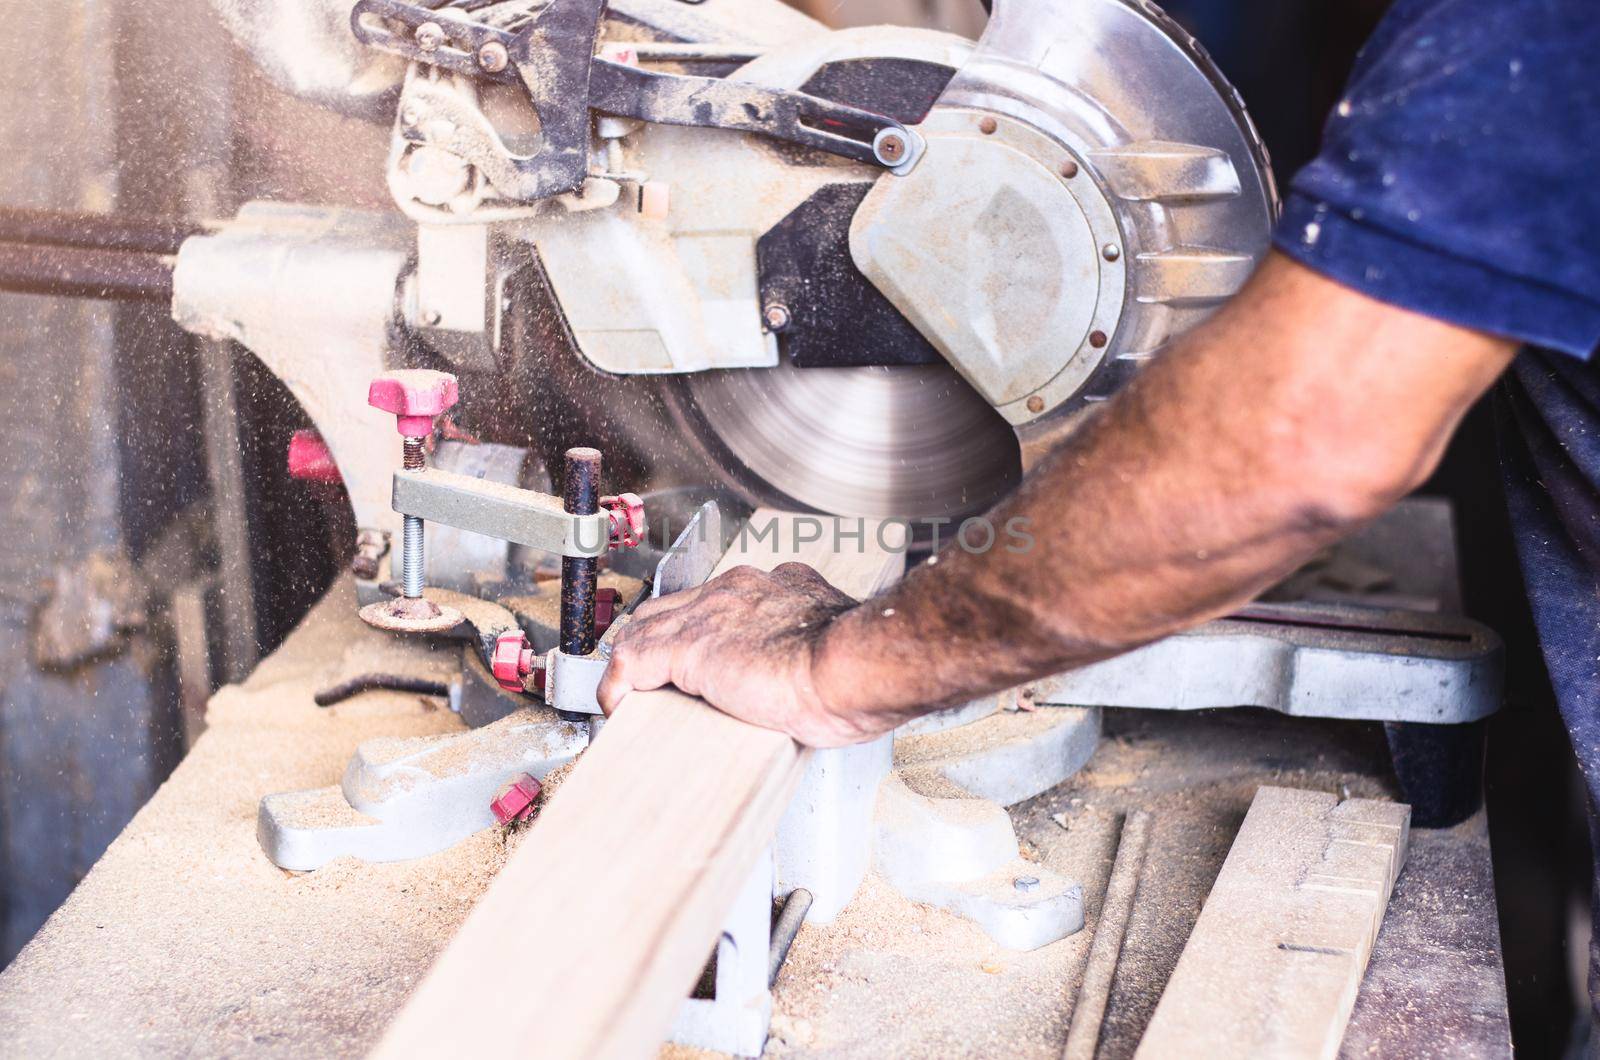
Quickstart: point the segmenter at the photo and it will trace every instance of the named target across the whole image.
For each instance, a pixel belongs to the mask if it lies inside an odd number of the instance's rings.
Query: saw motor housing
[[[557,390],[619,434],[665,484],[712,478],[753,504],[882,517],[964,516],[984,511],[1084,408],[1110,395],[1164,345],[1237,291],[1266,251],[1277,204],[1265,152],[1236,96],[1192,39],[1153,5],[1113,0],[1001,0],[978,44],[941,32],[890,27],[804,33],[782,43],[748,44],[754,33],[684,41],[675,0],[607,6],[595,0],[499,3],[471,12],[362,0],[351,19],[359,39],[410,60],[395,110],[387,178],[398,207],[416,224],[414,271],[402,278],[402,326],[453,371],[504,374],[513,354],[507,317],[523,288],[535,288],[560,317],[546,336],[567,346],[580,370],[555,372],[544,353],[533,385]],[[782,5],[744,0],[732,23],[757,26]],[[649,394],[650,401],[594,402],[606,391]]]

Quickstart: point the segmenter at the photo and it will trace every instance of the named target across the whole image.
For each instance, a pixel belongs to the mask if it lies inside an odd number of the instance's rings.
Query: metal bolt
[[[423,315],[423,319],[426,325],[431,326],[438,326],[442,321],[442,313],[436,309],[429,309],[424,311]]]
[[[764,319],[769,330],[773,332],[778,332],[787,328],[791,322],[791,315],[788,307],[780,303],[773,303],[766,306],[764,312]]]
[[[432,431],[434,419],[456,404],[458,397],[456,377],[446,373],[419,370],[384,373],[374,380],[369,390],[369,405],[396,415],[398,428],[403,440],[403,467],[408,470],[421,470],[426,467],[425,442]],[[425,566],[423,520],[409,515],[403,518],[403,593],[406,600],[422,600]]]
[[[1106,346],[1108,341],[1108,337],[1104,331],[1096,330],[1090,333],[1089,338],[1090,345],[1095,348],[1102,348]]]
[[[1041,881],[1038,877],[1030,876],[1021,876],[1014,879],[1014,886],[1017,891],[1024,893],[1031,893],[1039,886]]]
[[[1119,259],[1121,252],[1119,247],[1111,242],[1102,247],[1102,255],[1108,262],[1113,262]]]
[[[875,149],[876,156],[880,162],[890,165],[896,164],[904,158],[906,150],[905,139],[898,134],[889,134],[881,138],[877,143]]]
[[[1071,179],[1077,176],[1079,169],[1078,164],[1074,161],[1069,159],[1062,164],[1060,171],[1061,176],[1066,179]]]
[[[979,128],[982,133],[986,135],[991,135],[997,131],[998,124],[995,118],[986,116],[979,121]]]
[[[403,540],[402,573],[403,593],[406,599],[419,599],[423,596],[425,568],[425,525],[422,519],[414,516],[406,515],[403,519]],[[405,437],[403,441],[403,467],[408,470],[423,470],[426,466],[424,445],[425,439],[420,437]]]
[[[482,69],[490,73],[497,73],[505,70],[509,63],[509,54],[504,44],[497,41],[490,41],[481,46],[477,53],[477,62]]]
[[[1044,399],[1038,395],[1030,396],[1025,404],[1030,413],[1037,414],[1043,411],[1045,406]]]
[[[415,39],[419,47],[424,51],[432,51],[439,47],[445,40],[445,35],[442,26],[435,22],[430,21],[422,24],[415,30]]]

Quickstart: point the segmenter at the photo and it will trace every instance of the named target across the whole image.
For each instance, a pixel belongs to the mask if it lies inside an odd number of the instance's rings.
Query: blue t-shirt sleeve
[[[1600,5],[1593,0],[1398,0],[1363,50],[1340,102],[1328,119],[1320,156],[1295,176],[1275,238],[1277,248],[1307,266],[1375,298],[1447,321],[1588,358],[1600,347]]]

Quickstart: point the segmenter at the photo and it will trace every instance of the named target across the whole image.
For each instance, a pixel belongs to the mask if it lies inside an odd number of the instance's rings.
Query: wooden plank
[[[803,771],[806,753],[787,736],[737,721],[692,698],[671,690],[628,695],[402,1011],[376,1050],[377,1057],[528,1054],[546,1060],[648,1056],[657,1049],[709,955],[728,908],[773,833]],[[769,569],[784,561],[807,561],[852,595],[869,596],[903,571],[903,553],[877,547],[871,526],[864,548],[849,540],[842,551],[830,532],[813,541],[804,518],[763,511],[753,518],[778,518],[788,536],[778,548],[743,538],[723,567],[745,562]]]
[[[1340,800],[1326,793],[1262,786],[1256,796],[1135,1055],[1140,1058],[1336,1057],[1395,880],[1406,858],[1410,809],[1404,804],[1364,799]]]

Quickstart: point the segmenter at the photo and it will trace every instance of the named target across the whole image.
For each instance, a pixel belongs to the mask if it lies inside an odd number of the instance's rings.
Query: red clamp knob
[[[646,529],[644,503],[638,495],[633,493],[625,493],[615,496],[602,497],[600,503],[602,508],[606,510],[610,519],[610,548],[636,548],[643,540]]]
[[[491,672],[500,686],[508,691],[522,692],[526,690],[523,678],[534,671],[536,663],[535,652],[527,645],[526,636],[520,628],[503,632],[497,637],[491,654],[490,663]]]
[[[458,386],[456,377],[448,373],[430,370],[413,369],[387,372],[375,378],[369,386],[369,405],[396,415],[399,434],[409,438],[421,438],[432,434],[433,419],[452,407],[458,402]]]
[[[316,430],[302,429],[292,433],[287,452],[287,467],[290,477],[296,480],[328,484],[338,484],[342,482],[342,477],[330,449]]]
[[[491,803],[490,808],[497,821],[502,825],[525,819],[532,815],[542,789],[539,781],[530,774],[524,773],[505,787]]]

